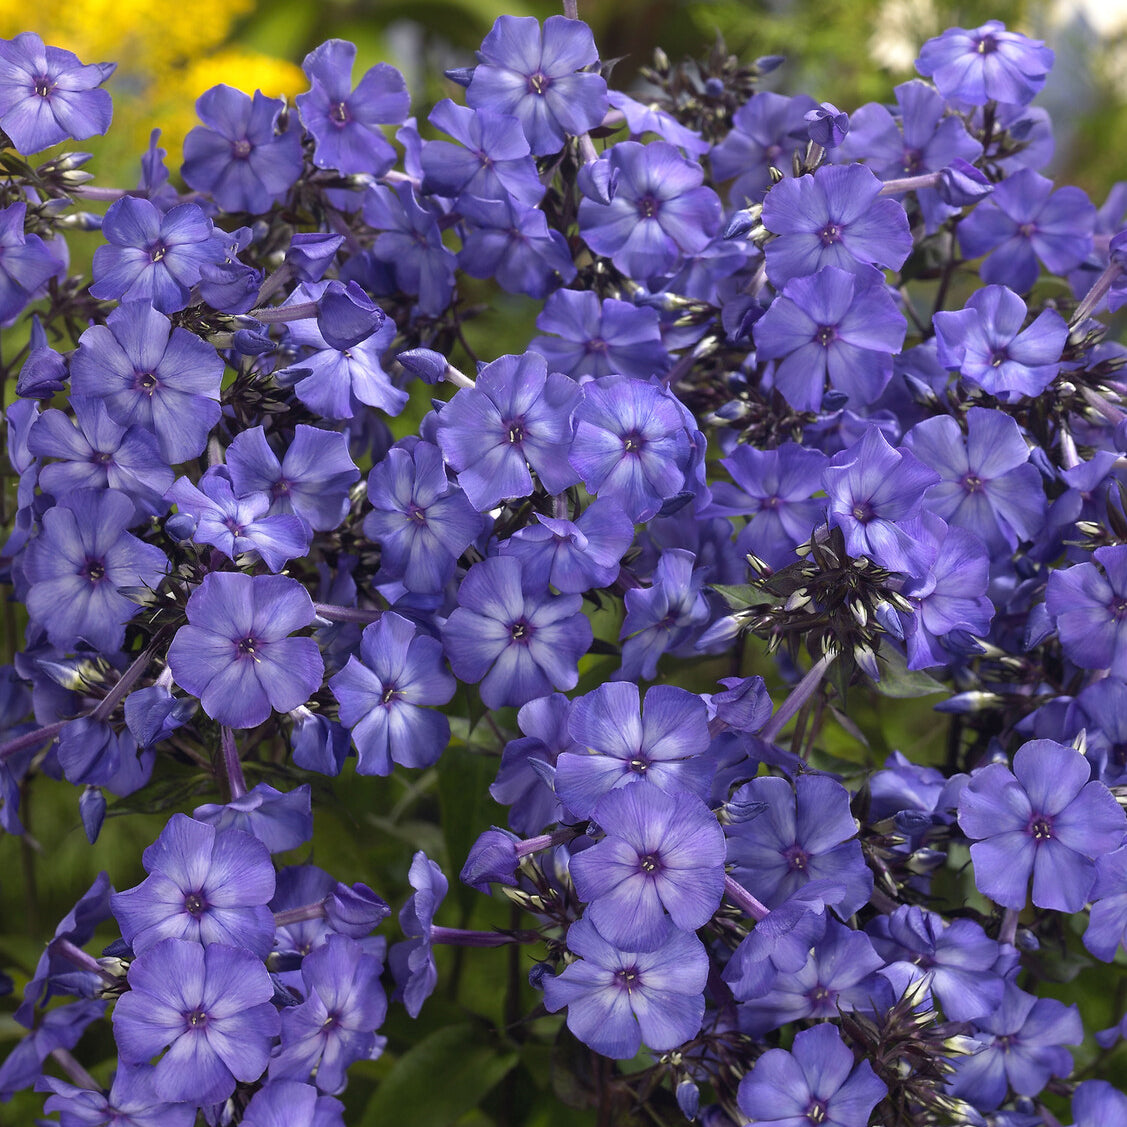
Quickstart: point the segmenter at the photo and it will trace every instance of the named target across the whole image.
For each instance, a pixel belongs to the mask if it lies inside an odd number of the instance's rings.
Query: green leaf
[[[749,585],[712,585],[712,589],[722,596],[732,610],[740,610],[770,604],[775,601],[773,596],[757,587]]]
[[[441,824],[451,871],[458,872],[467,859],[470,849],[480,834],[496,822],[504,823],[503,811],[489,796],[489,787],[495,777],[499,763],[499,757],[479,753],[468,745],[448,747],[442,760],[438,776],[438,790],[441,814]],[[464,915],[469,912],[479,894],[455,879],[451,892],[460,905]]]
[[[948,688],[925,672],[908,670],[904,656],[891,647],[882,647],[880,655],[883,668],[880,682],[874,682],[874,687],[883,695],[894,698],[907,698],[920,697],[941,692],[947,694]]]
[[[383,1081],[364,1111],[359,1127],[448,1127],[473,1108],[514,1068],[518,1061],[517,1053],[509,1051],[482,1027],[467,1023],[443,1028],[425,1038],[402,1056]]]

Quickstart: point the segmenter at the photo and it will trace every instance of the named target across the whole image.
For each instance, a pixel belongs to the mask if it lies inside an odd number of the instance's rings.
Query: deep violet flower
[[[899,269],[912,249],[912,239],[903,206],[890,198],[880,198],[881,182],[864,165],[822,166],[811,176],[784,179],[773,187],[764,198],[762,220],[767,229],[778,236],[765,247],[767,277],[777,289],[793,278],[811,275],[826,266],[835,266],[864,278],[875,278],[873,266]]]
[[[479,561],[469,570],[458,591],[458,606],[449,616],[442,638],[454,673],[465,682],[480,682],[481,699],[490,708],[520,705],[557,689],[573,689],[578,681],[578,661],[591,644],[592,628],[581,608],[581,595],[551,595],[524,581],[520,561],[512,556],[498,556]]]
[[[584,240],[594,253],[610,258],[619,270],[639,280],[672,273],[681,266],[685,257],[702,252],[719,229],[721,214],[720,200],[712,189],[703,186],[704,173],[698,162],[683,157],[678,149],[664,142],[621,142],[613,146],[606,158],[619,178],[613,200],[606,205],[584,198],[579,207],[579,226]]]
[[[114,1033],[121,1061],[133,1065],[146,1063],[169,1047],[155,1066],[154,1088],[160,1099],[213,1104],[225,1100],[235,1089],[236,1081],[254,1082],[266,1071],[272,1041],[281,1026],[278,1012],[271,1003],[275,988],[263,963],[253,952],[217,943],[207,947],[168,937],[132,961],[128,975],[130,989],[117,1001],[113,1014]]]
[[[358,774],[389,775],[393,762],[410,767],[427,767],[437,761],[449,739],[450,730],[447,718],[440,712],[423,706],[446,704],[453,695],[457,684],[442,664],[442,645],[437,639],[417,631],[413,623],[395,613],[385,612],[377,623],[366,626],[362,637],[359,658],[351,655],[347,665],[330,680],[330,688],[340,704],[340,722],[350,730],[358,753]]]
[[[876,401],[892,376],[892,356],[903,347],[907,323],[884,284],[866,285],[853,274],[828,265],[811,277],[791,278],[753,328],[758,360],[778,360],[773,383],[796,410],[819,412],[827,384],[847,397],[848,405],[857,411]]]
[[[156,434],[162,457],[170,464],[179,464],[200,454],[206,445],[209,432],[220,417],[219,397],[224,365],[213,347],[183,328],[173,328],[169,319],[146,302],[130,302],[113,309],[104,325],[93,325],[83,333],[71,362],[72,390],[74,395],[101,398],[111,419],[123,426],[140,425]]]
[[[989,285],[975,292],[962,310],[937,312],[933,319],[937,335],[938,359],[946,368],[958,370],[966,379],[1004,402],[1016,402],[1023,396],[1033,397],[1042,393],[1057,375],[1068,332],[1064,319],[1055,310],[1044,309],[1028,327],[1023,328],[1027,310],[1025,302],[1013,291],[1002,285]]]
[[[645,951],[665,935],[666,912],[679,929],[692,932],[706,923],[720,905],[724,884],[725,840],[715,816],[701,800],[687,791],[672,796],[655,787],[632,787],[610,790],[596,805],[593,818],[607,833],[598,844],[573,856],[569,867],[578,895],[589,903],[585,916],[606,940],[623,949]]]
[[[1081,752],[1046,738],[1025,743],[1014,755],[1013,770],[994,762],[975,774],[961,792],[958,802],[958,822],[964,833],[975,842],[970,848],[978,890],[1006,908],[1023,908],[1026,904],[1028,880],[1033,876],[1033,903],[1039,907],[1074,913],[1083,907],[1096,881],[1096,858],[1121,846],[1127,826],[1124,813],[1107,787],[1091,777],[1091,766]]]
[[[21,153],[31,154],[68,139],[81,140],[97,134],[104,134],[110,125],[112,110],[110,94],[98,88],[117,69],[114,63],[83,65],[73,52],[47,45],[34,32],[25,32],[10,40],[0,40],[0,126]]]
[[[301,134],[296,117],[290,116],[286,129],[278,130],[278,119],[286,104],[281,98],[270,98],[257,90],[253,97],[226,84],[213,87],[198,98],[196,108],[203,125],[194,127],[185,138],[182,174],[189,187],[209,194],[224,211],[263,214],[298,180],[302,170]]]
[[[415,891],[400,911],[399,923],[408,940],[396,944],[389,950],[389,964],[397,983],[393,1000],[402,1000],[410,1017],[417,1017],[425,1000],[433,991],[437,982],[437,971],[432,950],[431,937],[434,915],[447,893],[449,885],[439,866],[419,850],[414,856],[409,872],[409,882]]]
[[[243,1127],[344,1127],[344,1105],[332,1096],[323,1095],[312,1085],[290,1080],[272,1080],[263,1085],[251,1098],[240,1121]]]
[[[296,848],[312,839],[313,829],[310,784],[304,784],[287,792],[281,792],[267,783],[259,783],[247,793],[225,804],[203,804],[193,811],[192,819],[212,825],[218,830],[236,829],[251,835],[264,844],[271,854]]]
[[[544,1003],[550,1013],[567,1007],[567,1025],[573,1034],[595,1051],[616,1059],[633,1058],[642,1043],[659,1052],[673,1049],[697,1035],[704,1012],[703,992],[709,965],[704,947],[693,933],[683,932],[667,921],[648,952],[622,951],[605,939],[587,918],[573,923],[567,933],[567,947],[582,958],[568,965],[559,976],[543,979]]]
[[[93,260],[94,283],[89,287],[91,295],[103,300],[148,301],[161,313],[177,312],[189,304],[191,287],[199,283],[204,265],[221,265],[226,257],[223,233],[215,230],[211,221],[199,205],[191,203],[180,204],[163,213],[150,200],[126,195],[111,205],[103,219],[101,231],[107,241],[95,250]]]
[[[505,355],[482,368],[473,388],[461,388],[439,413],[436,439],[448,464],[458,473],[458,483],[478,511],[488,510],[504,499],[528,496],[534,487],[530,471],[535,471],[550,494],[557,494],[578,481],[578,475],[567,463],[572,428],[571,414],[580,396],[579,386],[564,374],[548,372],[545,359],[531,351],[521,356]]]
[[[65,272],[66,263],[59,253],[59,243],[52,247],[39,236],[25,233],[26,203],[17,201],[0,211],[0,323],[7,324],[14,320],[35,297],[42,293],[48,280]],[[34,351],[29,357],[28,364],[35,358]],[[32,345],[36,340],[33,329]]]
[[[301,583],[286,577],[213,572],[206,576],[187,602],[188,625],[180,627],[168,651],[168,664],[177,683],[200,699],[205,712],[220,723],[235,727],[254,727],[266,719],[272,708],[286,712],[305,702],[320,685],[325,667],[313,638],[289,638],[290,633],[312,623],[314,615],[312,600]]]
[[[1050,572],[1046,590],[1045,609],[1052,616],[1067,657],[1083,669],[1106,669],[1120,677],[1127,677],[1127,559],[1127,545],[1112,545],[1096,549],[1093,554],[1096,563],[1085,562]]]
[[[236,829],[217,830],[216,826],[175,813],[159,836],[145,851],[141,860],[149,876],[138,886],[111,896],[111,907],[126,940],[138,955],[168,937],[204,944],[223,943],[265,956],[274,944],[273,913],[266,906],[275,893],[275,874],[267,847],[255,837]]]
[[[45,1089],[53,1093],[45,1101],[44,1110],[50,1113],[60,1112],[60,1122],[67,1127],[101,1127],[106,1124],[115,1127],[192,1127],[196,1120],[197,1109],[193,1103],[176,1103],[160,1100],[154,1089],[154,1069],[147,1065],[129,1066],[119,1063],[108,1093],[75,1086],[45,1074],[42,1081]]]
[[[314,163],[321,168],[331,168],[345,174],[364,173],[380,177],[395,161],[395,150],[383,135],[380,125],[404,122],[411,102],[403,76],[392,66],[382,62],[367,71],[355,89],[351,89],[351,77],[356,54],[355,44],[339,39],[329,39],[305,56],[302,66],[312,88],[295,98],[302,121],[315,140]]]
[[[886,1085],[875,1075],[868,1061],[855,1062],[853,1052],[844,1044],[836,1027],[828,1022],[796,1033],[791,1050],[770,1049],[757,1060],[754,1067],[740,1082],[738,1096],[739,1109],[755,1122],[780,1127],[804,1127],[817,1124],[826,1127],[866,1127],[873,1109],[887,1093]]]
[[[600,75],[582,70],[599,59],[591,31],[585,23],[557,15],[548,17],[542,27],[534,17],[499,16],[482,43],[465,98],[471,107],[518,117],[533,154],[539,156],[560,151],[568,135],[580,135],[600,124],[608,107],[606,82]]]
[[[168,568],[168,560],[157,546],[145,543],[125,530],[133,523],[134,507],[131,498],[115,490],[75,490],[43,515],[41,532],[28,546],[24,559],[24,572],[30,587],[25,597],[31,619],[43,625],[54,646],[73,650],[81,638],[103,651],[117,651],[124,639],[125,624],[142,609],[118,589],[142,586],[156,589]]]

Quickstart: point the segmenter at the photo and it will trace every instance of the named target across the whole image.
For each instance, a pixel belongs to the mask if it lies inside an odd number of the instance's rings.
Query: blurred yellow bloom
[[[225,46],[237,21],[255,9],[254,0],[198,0],[184,5],[150,0],[40,0],[32,10],[24,0],[0,0],[0,38],[11,38],[24,31],[36,31],[46,43],[73,51],[84,62],[116,62],[119,67],[106,86],[114,101],[114,122],[107,140],[91,139],[82,145],[99,157],[94,168],[102,182],[120,178],[123,183],[135,181],[139,158],[154,127],[162,128],[161,146],[168,150],[170,168],[178,167],[184,135],[198,122],[193,111],[196,97],[222,81],[252,94],[257,88],[272,96],[295,95],[308,86],[298,65],[265,55]]]

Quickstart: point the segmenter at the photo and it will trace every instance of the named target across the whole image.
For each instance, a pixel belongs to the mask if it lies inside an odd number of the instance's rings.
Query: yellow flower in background
[[[258,88],[270,96],[297,95],[309,85],[299,67],[291,62],[226,45],[240,19],[254,10],[255,0],[198,0],[184,5],[148,0],[42,0],[31,10],[24,0],[0,0],[0,38],[11,38],[24,31],[36,31],[46,43],[73,51],[84,62],[117,62],[118,68],[106,85],[114,104],[114,121],[107,138],[93,138],[82,144],[98,158],[89,166],[103,183],[129,184],[136,180],[139,158],[154,127],[162,128],[161,146],[169,152],[168,164],[174,171],[179,165],[183,138],[197,121],[194,111],[195,98],[221,81],[252,94]]]

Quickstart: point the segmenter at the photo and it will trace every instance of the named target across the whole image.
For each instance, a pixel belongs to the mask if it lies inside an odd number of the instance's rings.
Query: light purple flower
[[[670,1051],[697,1035],[704,1013],[703,992],[709,965],[704,947],[693,933],[683,932],[667,922],[653,947],[647,952],[622,951],[601,936],[591,921],[582,918],[568,928],[567,947],[582,959],[568,965],[560,976],[544,979],[544,1004],[551,1013],[567,1007],[567,1025],[574,1035],[595,1051],[618,1060],[634,1057],[642,1043],[656,1052]]]
[[[149,876],[139,885],[111,896],[111,907],[126,940],[138,955],[168,937],[202,944],[223,943],[265,956],[274,944],[274,923],[272,913],[266,906],[275,893],[275,876],[268,849],[260,840],[241,830],[225,829],[175,813],[159,836],[145,851],[141,860]]]
[[[168,650],[168,664],[177,683],[200,699],[205,712],[220,723],[235,727],[253,727],[263,722],[273,709],[286,712],[305,702],[320,685],[325,667],[314,639],[288,637],[294,631],[312,623],[314,615],[312,600],[301,583],[286,577],[213,572],[207,575],[188,600],[186,611],[189,624],[180,628]]]
[[[1039,907],[1076,913],[1087,900],[1096,880],[1095,858],[1121,846],[1127,826],[1124,813],[1107,787],[1091,777],[1091,766],[1081,752],[1046,738],[1025,743],[1015,754],[1012,771],[1000,763],[992,764],[974,774],[958,799],[958,822],[964,833],[974,841],[971,850],[976,885],[981,893],[1008,908],[1020,909],[1026,906],[1028,880],[1033,875],[1033,903]]]
[[[80,140],[108,131],[112,115],[111,95],[98,87],[116,70],[116,64],[110,63],[84,65],[72,52],[45,44],[38,34],[25,32],[10,40],[0,40],[0,126],[21,153],[31,154],[68,139]]]
[[[666,911],[676,927],[689,932],[703,926],[719,907],[724,887],[725,840],[715,816],[697,796],[684,792],[672,796],[657,788],[636,786],[608,791],[595,807],[593,818],[607,833],[598,844],[573,856],[569,867],[578,895],[589,904],[585,915],[604,938],[622,949],[648,950],[665,932]]]
[[[275,988],[261,959],[249,951],[221,944],[206,946],[168,937],[136,958],[128,968],[129,990],[117,1002],[112,1016],[120,1059],[127,1064],[145,1064],[168,1048],[154,1068],[154,1089],[160,1098],[171,1101],[192,1101],[204,1105],[222,1102],[234,1091],[237,1081],[254,1082],[266,1071],[272,1041],[281,1026],[278,1012],[271,1003]]]
[[[548,17],[542,28],[535,18],[501,15],[485,38],[465,96],[470,107],[511,115],[519,119],[534,156],[559,152],[568,135],[580,135],[600,124],[608,108],[606,82],[600,75],[584,70],[599,59],[591,31],[585,23],[557,15]]]

